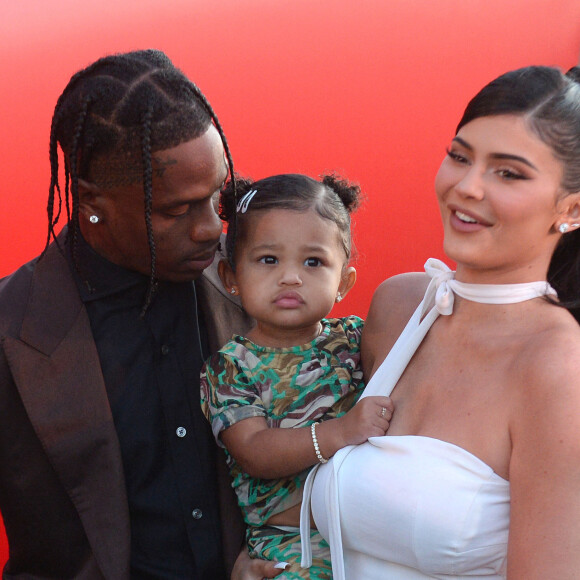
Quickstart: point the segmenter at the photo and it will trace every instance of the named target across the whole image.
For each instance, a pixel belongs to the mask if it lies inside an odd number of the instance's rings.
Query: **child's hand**
[[[390,397],[382,396],[370,396],[362,399],[347,413],[343,416],[335,421],[339,426],[339,432],[343,441],[343,446],[366,442],[369,437],[374,436],[382,436],[386,434],[394,409],[393,403]]]

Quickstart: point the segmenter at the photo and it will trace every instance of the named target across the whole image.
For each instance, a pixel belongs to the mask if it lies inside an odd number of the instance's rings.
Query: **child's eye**
[[[259,262],[266,264],[274,264],[278,263],[277,257],[269,255],[267,256],[262,256],[259,260]]]
[[[317,267],[321,265],[322,265],[322,261],[318,258],[312,257],[305,259],[304,265],[310,267]]]

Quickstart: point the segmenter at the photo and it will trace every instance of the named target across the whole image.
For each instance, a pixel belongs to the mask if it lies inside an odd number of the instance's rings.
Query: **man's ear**
[[[103,217],[103,208],[102,201],[103,197],[99,187],[93,183],[87,181],[83,179],[78,179],[79,213],[88,221],[92,216],[96,216],[100,221]]]
[[[350,266],[345,268],[342,274],[340,284],[338,290],[341,299],[345,297],[346,295],[354,285],[356,281],[356,271],[354,267]]]
[[[218,273],[223,285],[227,292],[233,295],[238,295],[238,289],[236,283],[236,278],[231,266],[227,259],[221,259],[218,265]]]

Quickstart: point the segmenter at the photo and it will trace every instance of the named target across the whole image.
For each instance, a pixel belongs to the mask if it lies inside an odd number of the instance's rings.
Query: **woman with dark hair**
[[[566,76],[553,67],[530,67],[506,73],[489,84],[468,105],[434,182],[443,222],[445,254],[458,265],[454,273],[438,260],[428,260],[425,273],[404,274],[385,281],[375,293],[363,335],[362,356],[366,376],[372,378],[362,396],[391,394],[395,408],[387,435],[342,450],[317,471],[312,494],[312,511],[316,525],[331,546],[334,580],[417,580],[427,578],[577,579],[580,566],[580,380],[576,365],[580,358],[580,328],[568,309],[578,306],[580,231],[580,87],[574,79],[575,69]]]

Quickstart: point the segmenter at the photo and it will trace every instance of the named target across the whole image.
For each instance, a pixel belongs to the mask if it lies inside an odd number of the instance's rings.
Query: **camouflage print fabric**
[[[241,420],[252,417],[264,417],[269,427],[291,428],[308,426],[313,422],[341,416],[352,407],[362,392],[363,386],[360,364],[360,337],[364,321],[352,315],[346,318],[322,320],[322,332],[315,340],[305,345],[287,348],[275,348],[261,347],[242,337],[236,336],[206,362],[201,379],[202,407],[211,424],[217,441],[221,446],[220,432]],[[303,485],[309,470],[281,479],[270,480],[253,478],[244,472],[226,450],[227,459],[238,501],[247,524],[260,527],[273,515],[301,503]]]
[[[283,573],[275,577],[279,580],[331,580],[332,576],[329,546],[317,530],[311,530],[310,537],[312,548],[312,565],[308,568],[301,568],[300,563],[301,557],[300,536],[298,528],[283,530],[269,526],[263,526],[258,528],[248,527],[247,544],[252,557],[289,563]]]

